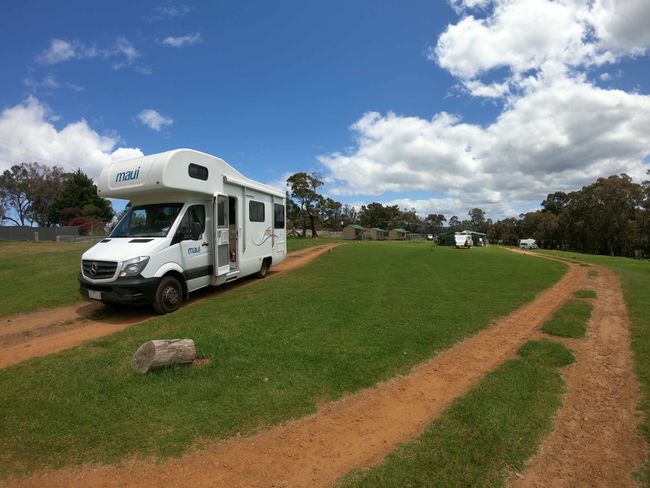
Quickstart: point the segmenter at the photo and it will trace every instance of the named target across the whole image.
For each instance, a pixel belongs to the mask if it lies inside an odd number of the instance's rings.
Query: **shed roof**
[[[358,230],[365,230],[365,228],[359,225],[355,224],[351,224],[350,227],[351,227]]]
[[[407,231],[405,229],[399,228],[395,228],[392,230],[400,233],[406,233]]]
[[[384,233],[388,231],[385,230],[380,228],[373,228],[371,229],[379,232],[384,232]]]

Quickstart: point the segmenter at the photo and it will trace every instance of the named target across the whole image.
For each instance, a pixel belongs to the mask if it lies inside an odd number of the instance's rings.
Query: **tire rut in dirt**
[[[531,460],[527,469],[519,478],[514,474],[509,485],[513,488],[534,487],[571,487],[578,486],[601,487],[638,487],[632,472],[642,464],[644,457],[644,441],[636,434],[640,418],[637,414],[640,392],[633,368],[628,319],[620,281],[613,271],[597,266],[599,274],[594,281],[597,296],[585,339],[559,340],[572,348],[576,357],[576,363],[568,367],[562,375],[567,385],[567,395],[554,423],[554,430],[542,444],[539,454]]]

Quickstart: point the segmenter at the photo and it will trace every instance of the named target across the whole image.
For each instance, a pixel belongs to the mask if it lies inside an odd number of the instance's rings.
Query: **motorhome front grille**
[[[82,263],[83,274],[89,278],[94,279],[104,279],[113,277],[117,268],[117,262],[101,261],[83,260]]]

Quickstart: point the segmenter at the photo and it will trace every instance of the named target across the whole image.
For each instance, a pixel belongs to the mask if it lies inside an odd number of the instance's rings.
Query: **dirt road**
[[[0,318],[0,369],[33,357],[47,355],[76,346],[85,341],[108,335],[143,322],[156,316],[150,307],[109,307],[97,302],[84,302],[69,306]],[[284,261],[270,270],[267,279],[305,264],[322,254],[330,251],[337,244],[312,247],[290,253]],[[255,279],[245,279],[221,287],[204,289],[192,294],[189,302],[182,306],[187,306],[229,291],[234,288],[255,282]]]
[[[595,267],[600,275],[591,281],[597,296],[585,339],[560,340],[574,351],[576,363],[566,369],[563,376],[567,386],[567,394],[563,405],[554,422],[554,431],[542,444],[539,455],[532,459],[523,475],[513,476],[511,488],[536,487],[633,487],[639,485],[633,477],[633,471],[643,463],[645,443],[637,434],[639,419],[637,408],[640,398],[639,386],[633,370],[628,319],[620,282],[614,272],[602,267]]]

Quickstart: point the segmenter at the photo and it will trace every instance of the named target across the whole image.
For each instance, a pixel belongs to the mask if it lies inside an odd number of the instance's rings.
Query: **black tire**
[[[257,274],[257,277],[261,279],[267,276],[268,270],[269,269],[268,260],[264,259],[262,262],[260,270]]]
[[[161,279],[156,290],[153,303],[154,310],[159,314],[166,314],[176,311],[180,307],[182,299],[182,287],[178,280],[172,276],[166,276]]]

